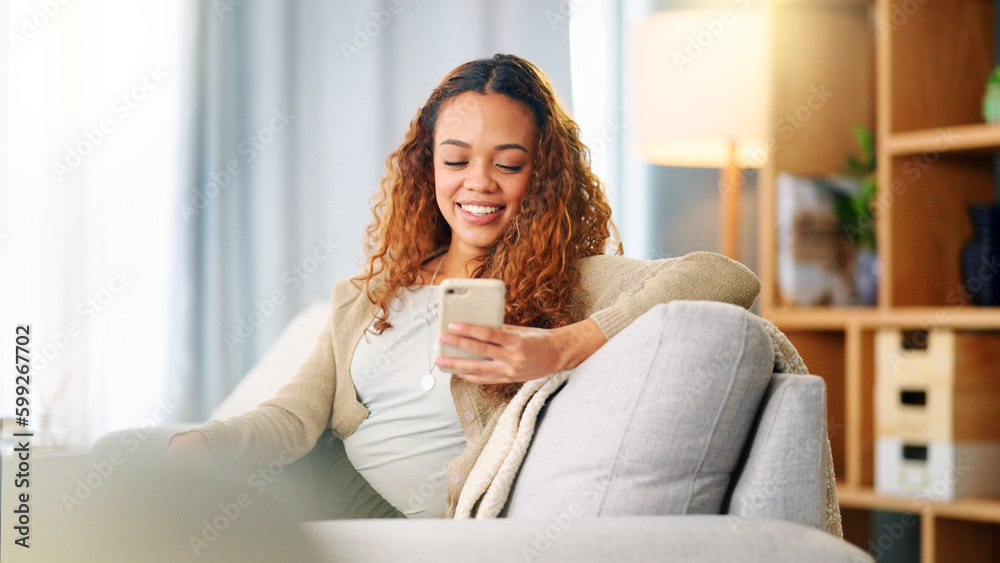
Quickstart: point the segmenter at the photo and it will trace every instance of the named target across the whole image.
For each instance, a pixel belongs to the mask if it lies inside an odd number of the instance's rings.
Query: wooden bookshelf
[[[1000,499],[962,498],[952,502],[930,502],[875,492],[874,427],[875,336],[879,329],[926,330],[942,327],[985,334],[984,345],[1000,347],[1000,308],[974,307],[961,292],[960,254],[972,231],[967,209],[971,203],[996,201],[993,158],[1000,152],[1000,126],[981,124],[980,111],[984,82],[994,64],[993,0],[858,0],[783,0],[770,3],[772,67],[770,117],[776,148],[758,177],[758,271],[763,285],[758,312],[782,329],[799,351],[811,372],[824,377],[828,390],[828,428],[833,450],[846,539],[867,550],[878,542],[867,521],[874,510],[914,515],[907,523],[920,530],[921,561],[1000,561]],[[852,125],[870,126],[876,131],[879,197],[876,222],[880,268],[879,303],[868,307],[798,307],[781,301],[777,285],[776,234],[776,176],[781,173],[821,176],[841,171],[845,154],[857,152],[850,134]],[[834,93],[788,137],[779,120],[802,106],[806,93],[817,84]],[[989,376],[1000,387],[999,365]]]

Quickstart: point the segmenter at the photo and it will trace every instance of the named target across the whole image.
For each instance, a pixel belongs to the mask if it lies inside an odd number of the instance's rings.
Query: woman
[[[531,63],[509,54],[462,64],[445,77],[413,120],[402,146],[390,156],[373,210],[375,218],[367,230],[367,260],[362,275],[334,284],[331,316],[311,356],[276,396],[247,413],[222,422],[216,421],[171,440],[168,457],[190,461],[229,460],[256,466],[291,462],[313,449],[326,428],[342,441],[349,462],[378,493],[365,507],[368,515],[451,516],[466,478],[505,405],[523,382],[577,366],[628,323],[657,303],[678,299],[711,299],[751,306],[759,290],[759,280],[743,265],[712,253],[697,253],[676,259],[644,261],[603,254],[614,229],[601,183],[593,173],[578,128],[560,104],[545,76]],[[507,287],[504,327],[454,326],[455,335],[441,334],[438,340],[484,356],[485,361],[435,357],[434,365],[468,372],[450,377],[431,365],[437,313],[434,286],[448,278],[501,278]],[[352,477],[332,475],[331,481],[347,481]],[[622,244],[610,242],[620,256]]]

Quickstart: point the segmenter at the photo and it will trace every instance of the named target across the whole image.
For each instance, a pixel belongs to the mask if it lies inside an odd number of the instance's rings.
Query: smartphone
[[[456,322],[500,328],[503,324],[505,308],[505,286],[502,280],[496,279],[468,278],[447,278],[438,286],[440,304],[439,333],[450,332],[447,328],[449,323]],[[481,356],[457,347],[438,342],[440,356],[470,359],[488,359]],[[442,371],[449,373],[465,373],[461,370],[441,367]]]

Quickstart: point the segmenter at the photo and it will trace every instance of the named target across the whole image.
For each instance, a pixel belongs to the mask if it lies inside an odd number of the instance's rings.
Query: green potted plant
[[[1000,122],[1000,64],[993,69],[986,82],[982,105],[983,118],[986,123],[996,123]]]
[[[857,185],[857,189],[851,193],[839,193],[834,196],[834,206],[838,221],[850,241],[858,250],[855,268],[855,284],[860,302],[866,305],[874,305],[877,301],[877,275],[878,263],[876,251],[875,222],[872,209],[877,190],[875,175],[876,165],[875,140],[873,131],[866,127],[854,126],[851,131],[860,151],[860,155],[850,154],[846,156],[846,168],[844,176]]]

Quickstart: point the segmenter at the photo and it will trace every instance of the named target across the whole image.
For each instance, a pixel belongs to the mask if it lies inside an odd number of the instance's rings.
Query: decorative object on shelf
[[[980,306],[1000,306],[1000,252],[1000,205],[990,204],[973,204],[968,207],[973,227],[973,235],[964,247],[962,255],[962,274],[965,288],[970,295],[974,304]]]
[[[782,302],[797,306],[851,305],[857,302],[852,274],[855,251],[843,229],[839,225],[834,209],[834,197],[839,186],[822,178],[812,178],[783,173],[777,176],[776,186],[778,294]]]
[[[40,408],[37,415],[33,415],[29,428],[34,434],[32,448],[37,451],[60,451],[67,448],[67,434],[64,427],[52,423],[54,407],[61,397],[74,373],[73,368],[66,367],[54,390],[49,393],[40,390]]]
[[[768,22],[765,9],[750,9],[735,15],[729,10],[722,20],[717,9],[674,9],[653,14],[638,25],[633,34],[630,89],[634,102],[634,121],[629,128],[635,133],[632,148],[642,160],[654,164],[672,166],[720,168],[719,191],[721,200],[720,243],[722,253],[731,258],[739,260],[740,206],[744,169],[762,167],[775,147],[774,142],[765,143],[768,129],[767,112],[770,56],[768,50]],[[718,32],[706,32],[707,21],[718,27]]]
[[[1000,389],[995,384],[995,367],[1000,361],[1000,349],[996,333],[935,328],[929,331],[903,331],[895,327],[878,330],[875,345],[875,489],[882,494],[949,501],[962,496],[1000,497],[1000,481],[996,477],[1000,461],[1000,412],[995,407],[1000,401]]]
[[[982,105],[983,118],[986,123],[1000,123],[1000,65],[998,65],[990,74],[986,82]]]
[[[834,205],[839,222],[851,243],[857,247],[854,271],[855,292],[858,298],[858,303],[864,305],[875,305],[877,301],[878,273],[878,256],[876,251],[875,228],[875,221],[872,210],[872,205],[877,191],[875,178],[876,164],[875,141],[873,130],[865,127],[854,126],[851,132],[860,150],[860,155],[848,154],[846,158],[847,167],[844,175],[840,177],[842,185],[853,186],[849,193],[839,193],[834,196]]]
[[[872,250],[860,249],[856,256],[854,278],[855,291],[858,298],[858,304],[873,306],[877,304],[878,298],[879,262],[877,253]]]

